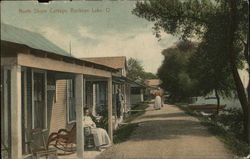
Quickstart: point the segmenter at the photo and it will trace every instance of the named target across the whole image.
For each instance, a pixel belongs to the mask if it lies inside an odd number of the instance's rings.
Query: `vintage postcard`
[[[250,136],[249,71],[249,1],[245,0],[122,0],[71,0],[67,1],[55,0],[46,2],[30,1],[11,1],[5,0],[0,2],[1,10],[1,159],[138,159],[250,159]]]

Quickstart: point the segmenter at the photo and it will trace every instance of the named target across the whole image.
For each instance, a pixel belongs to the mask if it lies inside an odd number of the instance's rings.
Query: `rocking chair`
[[[46,159],[57,159],[57,150],[55,149],[46,147],[46,144],[44,135],[44,131],[40,129],[33,129],[31,130],[26,130],[28,141],[24,143],[27,144],[28,144],[30,153],[31,153],[33,159],[40,159],[38,158],[46,156]],[[40,139],[42,140],[42,144],[39,144],[38,141]]]
[[[70,131],[69,131],[65,129],[60,129],[57,133],[55,132],[50,134],[48,140],[47,144],[47,148],[52,145],[59,150],[58,155],[68,155],[73,154],[76,150],[76,122],[71,129]]]

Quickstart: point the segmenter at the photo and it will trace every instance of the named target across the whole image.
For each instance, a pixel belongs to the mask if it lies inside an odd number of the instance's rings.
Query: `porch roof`
[[[32,32],[9,25],[1,23],[1,53],[2,57],[7,56],[5,57],[13,56],[13,54],[20,54],[18,59],[7,60],[3,61],[1,60],[1,66],[2,62],[6,63],[11,61],[15,63],[23,64],[25,66],[35,67],[36,63],[32,64],[32,61],[30,63],[30,65],[21,61],[25,56],[27,62],[27,58],[30,57],[29,60],[37,60],[40,59],[40,61],[45,61],[44,58],[49,59],[51,64],[53,60],[56,63],[60,62],[61,63],[66,63],[66,65],[71,64],[72,70],[76,66],[84,67],[88,67],[88,73],[91,74],[91,70],[92,68],[96,75],[96,70],[102,70],[110,72],[117,72],[118,70],[108,66],[84,60],[79,59],[71,56],[65,51],[54,44],[45,38],[41,35],[37,33]],[[13,52],[5,51],[6,48],[13,48],[18,51]],[[46,69],[46,65],[41,68]],[[50,70],[52,66],[47,66]],[[60,69],[57,71],[64,71],[58,67]],[[70,70],[68,71],[73,73],[75,72]],[[76,72],[79,73],[80,71]],[[57,70],[56,69],[51,70]]]
[[[60,55],[67,56],[71,56],[69,53],[62,49],[52,42],[50,41],[40,34],[30,31],[28,31],[24,29],[18,28],[14,26],[6,24],[1,23],[1,40],[7,41],[20,44],[26,45],[30,47],[35,49],[42,50],[49,52],[53,52]]]
[[[88,61],[97,63],[105,65],[116,69],[120,69],[127,68],[126,57],[124,56],[112,56],[110,57],[93,57],[81,58],[82,60],[86,60]]]
[[[124,82],[129,84],[133,87],[136,87],[147,88],[148,86],[134,81],[126,77],[122,76],[118,76],[112,75],[112,77],[115,82],[122,83]]]

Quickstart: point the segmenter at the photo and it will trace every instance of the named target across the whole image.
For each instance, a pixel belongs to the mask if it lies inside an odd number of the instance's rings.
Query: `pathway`
[[[139,127],[135,131],[128,141],[115,145],[102,153],[96,158],[101,159],[233,159],[233,156],[218,139],[208,132],[207,128],[201,125],[197,119],[186,114],[181,110],[175,106],[165,104],[165,106],[160,110],[153,110],[152,104],[147,110],[146,113],[138,118],[134,122],[139,122]]]

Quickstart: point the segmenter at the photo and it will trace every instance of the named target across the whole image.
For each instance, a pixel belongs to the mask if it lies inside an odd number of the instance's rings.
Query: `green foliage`
[[[243,114],[242,110],[234,108],[229,108],[231,109],[227,109],[222,112],[212,120],[216,121],[215,122],[223,124],[228,129],[233,133],[236,138],[243,141],[246,135],[245,133],[244,135],[243,124]]]
[[[118,143],[126,141],[130,136],[135,129],[136,128],[138,127],[138,123],[129,123],[133,120],[139,116],[145,113],[145,109],[148,108],[148,104],[144,103],[140,103],[131,108],[131,110],[140,110],[142,111],[131,112],[127,118],[126,118],[124,122],[129,124],[121,126],[114,132],[114,143]]]
[[[236,4],[236,19],[233,23],[231,18],[229,3],[231,1],[223,0],[184,0],[150,0],[145,2],[137,2],[136,7],[132,12],[134,14],[153,22],[155,25],[154,29],[156,37],[160,37],[160,31],[164,31],[173,35],[179,36],[184,39],[197,38],[201,42],[198,47],[197,56],[190,60],[191,78],[197,79],[199,82],[197,87],[200,87],[204,95],[210,92],[214,89],[221,95],[226,96],[230,96],[230,90],[235,88],[233,80],[238,83],[242,82],[235,75],[233,79],[231,73],[233,69],[231,67],[237,66],[239,68],[243,68],[243,61],[246,61],[249,57],[248,40],[248,30],[249,26],[248,21],[249,15],[248,13],[249,1],[243,0],[233,0]],[[235,24],[235,31],[232,32],[230,27],[231,23]],[[228,46],[231,46],[231,38],[233,35],[233,45],[232,49]],[[233,49],[233,55],[228,53]],[[244,94],[243,90],[238,94]]]
[[[133,80],[139,80],[139,81],[143,79],[144,69],[141,63],[141,62],[136,59],[132,58],[129,58],[127,62],[128,64],[128,70],[127,77]]]
[[[201,1],[197,0],[184,0],[186,1],[178,0],[148,0],[150,1],[137,2],[136,7],[132,13],[138,16],[146,19],[150,21],[155,22],[154,28],[156,37],[160,37],[160,33],[161,29],[168,33],[175,35],[180,35],[184,38],[202,34],[206,28],[204,28],[204,24],[209,23],[210,17],[214,14],[216,10],[216,6],[214,6],[210,0],[205,0]]]
[[[205,117],[196,111],[191,110],[186,104],[176,104],[177,106],[183,110],[188,114],[193,116],[199,119],[202,125],[206,126],[211,133],[217,137],[224,143],[225,143],[228,148],[236,155],[240,156],[244,156],[248,155],[248,148],[250,145],[249,146],[245,140],[244,142],[244,134],[245,136],[243,129],[243,120],[242,111],[238,109],[229,109],[222,112],[217,116],[215,116],[212,118]]]
[[[143,79],[158,79],[158,77],[154,74],[150,72],[144,72]]]
[[[119,127],[114,133],[113,140],[115,144],[123,142],[127,140],[128,140],[128,139],[131,135],[134,130],[138,127],[138,124],[136,123],[132,123],[134,124],[130,124]]]
[[[226,145],[235,155],[243,157],[244,156],[248,155],[248,146],[246,142],[241,141],[238,139],[231,133],[221,127],[214,122],[212,121],[207,120],[203,120],[201,123],[202,125],[207,126],[209,131],[213,134],[217,136],[222,142],[226,144]]]
[[[200,89],[201,95],[206,95],[214,90],[215,90],[222,96],[229,97],[233,94],[230,93],[235,90],[235,87],[233,79],[227,57],[225,53],[224,47],[223,49],[218,49],[223,47],[217,47],[214,40],[212,40],[209,42],[205,41],[200,44],[197,50],[190,58],[187,66],[188,68],[188,74],[189,74],[191,78],[193,78],[197,80],[197,85]],[[224,54],[220,53],[224,51]]]
[[[158,70],[158,75],[159,77],[162,81],[162,87],[169,92],[171,98],[177,100],[192,96],[197,95],[198,91],[199,90],[195,87],[197,82],[195,79],[191,79],[187,71],[187,65],[190,57],[194,52],[196,49],[196,44],[189,41],[181,41],[179,42],[178,42],[176,47],[169,48],[162,51],[162,53],[165,57],[165,58],[162,65],[161,66]]]
[[[127,77],[135,81],[142,82],[146,79],[157,79],[157,76],[154,74],[150,72],[145,72],[144,67],[143,69],[142,63],[138,60],[133,58],[129,58],[127,62],[128,64],[128,70]]]
[[[208,84],[202,88],[204,94],[213,88],[217,89],[219,93],[228,96],[230,89],[236,88],[239,99],[241,103],[241,106],[244,111],[245,131],[249,131],[249,126],[250,126],[248,118],[250,108],[244,88],[236,68],[243,69],[243,62],[248,62],[248,67],[250,63],[249,58],[249,22],[248,24],[249,16],[249,0],[170,0],[150,0],[146,1],[138,1],[135,8],[132,13],[138,16],[154,22],[154,33],[159,39],[161,31],[178,36],[183,39],[190,39],[194,37],[198,39],[201,42],[198,48],[199,52],[197,56],[201,56],[201,70],[194,72],[193,78],[197,77],[203,80],[208,82]],[[234,81],[232,83],[230,72],[232,73]],[[209,77],[209,78],[200,74],[201,71]],[[193,69],[199,68],[197,63]],[[250,142],[250,135],[248,135],[248,142]],[[193,61],[199,61],[199,58]],[[250,90],[250,84],[247,89]]]
[[[91,113],[91,117],[93,121],[94,122],[96,123],[96,127],[106,129],[104,130],[108,131],[108,109],[105,107],[101,107],[100,111],[99,115],[100,113],[101,119],[99,120],[97,120],[96,117],[94,117]]]
[[[145,113],[145,109],[149,107],[149,105],[145,103],[140,103],[131,108],[131,110],[142,110],[140,111],[136,111],[134,112],[132,111],[129,115],[125,120],[126,124],[128,122],[130,122],[139,116]]]

